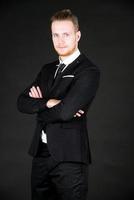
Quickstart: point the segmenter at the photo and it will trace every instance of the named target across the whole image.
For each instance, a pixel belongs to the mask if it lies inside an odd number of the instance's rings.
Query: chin
[[[61,56],[68,56],[72,54],[74,52],[72,51],[67,51],[65,52],[61,51],[63,52],[57,51],[58,55]]]
[[[65,55],[69,53],[65,51],[61,51],[57,50],[57,53],[60,55]]]

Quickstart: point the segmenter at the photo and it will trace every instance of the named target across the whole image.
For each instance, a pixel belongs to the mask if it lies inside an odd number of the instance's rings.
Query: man
[[[40,199],[52,200],[56,199],[61,200],[86,200],[88,189],[88,165],[91,161],[87,128],[86,123],[86,115],[89,107],[96,93],[99,83],[100,74],[98,68],[83,54],[78,50],[78,45],[81,35],[77,18],[69,9],[65,9],[54,14],[51,19],[51,28],[53,45],[56,51],[59,56],[59,60],[45,65],[39,73],[36,79],[18,98],[18,108],[22,113],[37,114],[37,125],[31,146],[29,152],[33,157],[31,178],[32,192],[32,200],[42,200]]]

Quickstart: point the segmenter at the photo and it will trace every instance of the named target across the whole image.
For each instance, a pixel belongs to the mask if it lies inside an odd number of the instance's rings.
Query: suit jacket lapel
[[[63,71],[59,77],[54,83],[53,85],[54,77],[54,73],[50,74],[52,75],[50,79],[50,88],[51,86],[50,90],[51,94],[52,93],[60,81],[62,76],[66,74],[71,73],[76,69],[74,68],[77,68],[79,63],[83,60],[83,54],[81,54],[77,59],[67,66],[67,68]]]

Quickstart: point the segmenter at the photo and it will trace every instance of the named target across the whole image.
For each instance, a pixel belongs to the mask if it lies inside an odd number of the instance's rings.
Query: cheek
[[[76,41],[74,37],[71,38],[70,37],[67,41],[66,39],[66,43],[70,44],[71,45],[75,44]]]
[[[76,42],[76,38],[72,38],[70,41],[70,46],[73,46],[71,47],[75,46],[77,41]]]
[[[57,40],[56,39],[52,39],[54,47],[55,46],[57,45]]]

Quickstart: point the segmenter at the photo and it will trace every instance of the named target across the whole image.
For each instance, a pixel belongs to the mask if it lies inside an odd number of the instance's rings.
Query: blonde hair
[[[77,31],[79,31],[79,24],[77,16],[72,13],[70,9],[65,9],[61,10],[57,12],[52,16],[50,20],[51,24],[55,21],[60,20],[58,21],[63,20],[68,20],[72,22],[73,23],[76,30]]]

